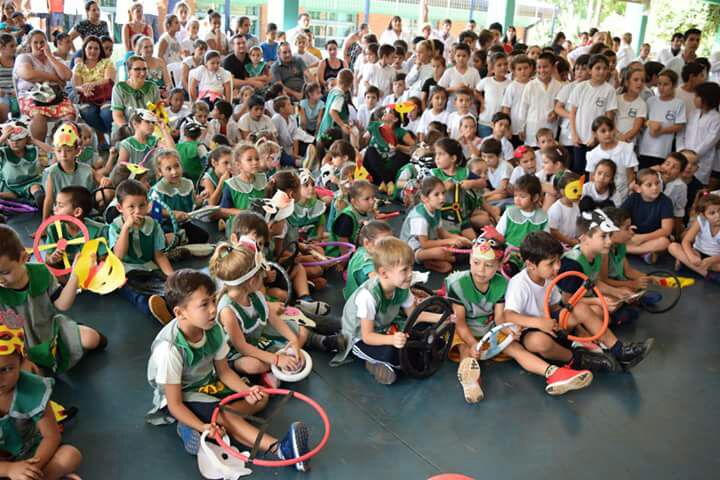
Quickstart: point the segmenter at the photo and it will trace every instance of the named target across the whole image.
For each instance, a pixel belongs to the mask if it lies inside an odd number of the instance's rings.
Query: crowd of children
[[[70,370],[87,352],[106,348],[106,337],[62,313],[72,306],[80,284],[74,266],[84,225],[90,238],[106,237],[109,250],[98,250],[98,258],[112,253],[122,261],[128,281],[116,292],[143,314],[164,324],[151,346],[147,374],[154,400],[145,420],[154,424],[174,423],[188,453],[197,453],[200,431],[225,431],[238,443],[252,447],[259,431],[240,417],[223,412],[213,424],[212,415],[221,398],[235,390],[249,393],[232,407],[249,416],[264,410],[269,396],[247,379],[276,388],[272,367],[294,372],[302,367],[302,348],[334,353],[333,367],[359,358],[378,382],[392,385],[401,373],[400,352],[409,342],[402,323],[418,305],[412,270],[419,268],[444,274],[443,291],[452,299],[456,330],[450,351],[466,401],[474,403],[482,399],[479,339],[493,327],[507,322],[514,340],[502,353],[545,380],[545,392],[554,396],[589,386],[599,372],[627,372],[649,355],[654,339],[625,343],[614,332],[637,315],[636,294],[654,280],[630,265],[631,254],[650,264],[666,253],[675,258],[675,269],[686,268],[712,282],[720,283],[720,161],[720,85],[705,81],[708,71],[701,59],[685,64],[680,75],[647,62],[629,61],[618,71],[613,47],[597,40],[586,54],[567,56],[550,47],[509,46],[468,31],[455,43],[421,37],[380,45],[375,34],[364,35],[350,69],[337,56],[338,44],[328,42],[329,58],[321,64],[306,32],[294,37],[297,64],[307,66],[301,91],[271,80],[270,66],[288,53],[270,24],[267,43],[249,48],[241,79],[221,66],[228,43],[216,17],[206,41],[198,39],[189,47],[175,37],[186,27],[171,18],[157,55],[185,57],[177,88],[167,92],[166,107],[135,108],[111,139],[71,120],[60,120],[46,138],[33,138],[27,119],[12,119],[0,132],[0,198],[36,207],[42,220],[60,214],[77,221],[36,233],[47,245],[45,258],[31,260],[17,231],[0,225],[0,412],[17,420],[2,424],[0,476],[14,478],[64,478],[80,465],[80,452],[61,443],[48,403],[54,375]],[[559,313],[581,284],[566,278],[549,294],[550,319],[545,313],[546,291],[553,278],[564,272],[581,272],[608,298],[612,326],[602,333],[602,309],[594,297],[580,299],[566,320],[568,330],[600,335],[595,342],[572,342],[560,334]],[[295,459],[308,451],[308,429],[295,421],[281,440],[265,433],[256,448],[268,458]],[[340,253],[316,244],[326,240],[356,244],[358,251],[334,273],[317,264]],[[339,317],[335,330],[305,328],[283,314],[288,300],[321,325]],[[395,224],[377,219],[382,202],[407,207]],[[326,289],[345,299],[342,312],[313,295]],[[179,268],[190,255],[209,256],[208,269]],[[326,280],[344,270],[344,289]],[[71,273],[55,275],[47,267],[64,267]],[[98,155],[95,146],[109,142],[110,150]],[[203,250],[219,232],[223,240]],[[306,460],[294,466],[303,472],[310,467]]]

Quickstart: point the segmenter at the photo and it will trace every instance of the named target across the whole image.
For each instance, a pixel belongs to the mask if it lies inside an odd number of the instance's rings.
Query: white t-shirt
[[[508,162],[514,159],[514,149],[512,143],[505,137],[503,137],[500,142],[501,142],[502,152],[502,159],[508,161]],[[495,138],[491,135],[482,139],[482,142],[491,138]]]
[[[687,120],[684,103],[681,99],[675,98],[666,101],[657,96],[647,99],[648,115],[648,121],[660,122],[664,128],[679,124],[685,124]],[[641,137],[638,150],[640,155],[655,157],[664,159],[671,151],[674,134],[663,134],[657,137],[652,137],[646,127]]]
[[[613,161],[617,167],[614,181],[616,189],[612,199],[616,205],[620,205],[628,197],[628,184],[627,169],[632,168],[637,170],[638,164],[637,156],[635,154],[633,145],[626,142],[619,142],[612,150],[603,150],[599,144],[586,154],[586,170],[591,176],[594,171],[597,164],[604,159],[609,159]]]
[[[617,55],[617,69],[621,70],[626,67],[634,60],[635,56],[635,52],[633,48],[629,45],[624,45],[618,50]]]
[[[506,89],[501,103],[501,107],[510,109],[512,134],[517,135],[522,129],[523,123],[519,106],[522,96],[524,90],[528,83],[521,83],[517,81],[512,81],[510,85]]]
[[[270,132],[274,135],[277,135],[277,130],[270,117],[263,114],[259,120],[253,119],[249,112],[243,115],[240,119],[238,126],[239,129],[245,132],[249,132],[254,134],[266,132]]]
[[[583,184],[582,196],[588,196],[593,199],[597,203],[605,201],[609,198],[609,190],[602,194],[598,193],[594,183],[592,182],[587,182]]]
[[[509,180],[512,173],[512,167],[510,163],[502,159],[498,164],[497,168],[493,169],[489,167],[488,170],[488,180],[491,186],[495,189],[497,189],[503,180]]]
[[[465,73],[461,73],[454,67],[445,70],[441,78],[438,82],[438,86],[445,88],[453,88],[463,84],[471,89],[481,81],[481,78],[478,71],[474,67],[468,66]],[[448,101],[448,109],[451,113],[455,111],[455,94],[450,94]]]
[[[450,113],[448,117],[448,121],[447,125],[450,138],[457,139],[459,134],[460,123],[463,118],[469,115],[476,119],[476,117],[469,112],[464,114],[455,111]]]
[[[694,102],[695,94],[694,92],[688,92],[684,90],[680,85],[675,90],[675,97],[683,101],[685,105],[685,109],[686,119],[689,119],[696,109]]]
[[[693,149],[698,155],[699,168],[695,175],[704,185],[708,184],[711,172],[714,168],[720,170],[719,166],[713,166],[717,163],[718,153],[716,146],[720,140],[720,113],[716,110],[711,110],[706,113],[696,110],[694,114],[688,118],[688,122],[683,135],[678,136],[677,147],[678,151],[685,148]]]
[[[563,84],[553,78],[547,85],[537,78],[529,82],[523,92],[520,103],[520,114],[521,120],[525,133],[525,144],[534,147],[538,146],[536,137],[537,131],[542,128],[550,128],[553,132],[553,138],[557,130],[558,121],[548,122],[547,117],[554,109],[555,99]]]
[[[429,124],[434,121],[437,121],[446,125],[448,124],[449,113],[445,110],[437,114],[433,113],[433,109],[427,109],[422,115],[418,128],[419,133],[427,134],[427,129]]]
[[[355,298],[355,300],[357,311],[357,317],[362,320],[375,319],[377,308],[376,303],[371,293],[366,289],[364,289],[359,292]],[[414,295],[410,292],[407,299],[401,306],[404,309],[409,309],[414,305],[415,301]]]
[[[535,317],[545,318],[544,308],[545,302],[545,293],[547,288],[550,284],[552,280],[546,280],[544,285],[539,285],[532,280],[527,273],[527,269],[524,269],[509,280],[505,296],[505,309],[510,310],[519,314]],[[560,302],[562,297],[557,287],[555,287],[552,292],[550,300],[551,306]]]
[[[679,177],[674,180],[669,182],[664,186],[663,193],[672,200],[673,208],[673,216],[681,218],[685,216],[685,210],[687,203],[687,185]]]
[[[521,166],[517,166],[513,168],[511,175],[509,179],[509,184],[513,185],[514,186],[518,179],[523,176],[527,174],[533,174],[529,172],[525,172],[523,168]]]
[[[589,54],[592,45],[581,46],[576,48],[570,52],[569,52],[567,56],[569,61],[573,64],[576,62],[578,58],[584,54]]]
[[[573,90],[568,100],[568,104],[577,108],[576,117],[576,129],[582,143],[587,143],[593,136],[591,126],[594,120],[599,116],[606,115],[608,112],[618,110],[617,97],[615,91],[611,85],[606,82],[598,86],[593,86],[589,80],[578,83]],[[566,109],[570,109],[566,104]]]
[[[154,378],[155,382],[160,385],[182,385],[182,374],[184,366],[183,356],[180,350],[175,346],[169,342],[160,342],[154,349],[149,364],[157,366]],[[214,360],[222,360],[226,358],[229,352],[229,347],[226,341],[222,345],[214,355]],[[198,343],[192,343],[188,341],[189,345],[194,348],[200,348],[205,345],[207,338],[204,332],[202,338]]]
[[[497,81],[493,76],[488,76],[477,83],[476,90],[484,93],[484,108],[479,117],[479,123],[483,125],[490,126],[493,115],[501,110],[506,89],[511,85],[512,81],[508,78],[503,81]]]
[[[370,119],[372,115],[380,106],[379,104],[371,109],[369,109],[367,105],[364,104],[359,107],[357,115],[357,119],[360,124],[364,128],[362,129],[367,129]]]
[[[425,81],[432,77],[433,73],[431,64],[425,64],[418,67],[417,65],[413,65],[406,77],[406,83],[409,92],[409,96],[415,96],[420,97],[423,85]]]
[[[198,84],[198,92],[211,91],[224,96],[224,87],[227,82],[232,82],[232,74],[220,66],[216,72],[211,72],[203,65],[194,69],[189,72],[189,81],[193,79],[197,80]]]
[[[577,83],[575,82],[564,84],[556,96],[556,102],[562,104],[566,110],[570,111],[570,106],[568,103],[569,98]],[[564,117],[560,119],[560,128],[559,141],[560,145],[565,146],[573,145],[571,137],[569,120]]]
[[[580,211],[577,203],[573,202],[570,208],[564,205],[557,199],[548,210],[548,224],[551,229],[555,229],[567,237],[573,239],[577,238],[577,219],[580,214]]]
[[[316,66],[319,62],[320,60],[314,55],[306,51],[307,52],[301,53],[303,54],[296,53],[295,55],[302,59],[305,64],[308,68]]]
[[[365,63],[356,70],[359,80],[358,90],[357,95],[357,101],[359,104],[363,104],[366,90],[365,81],[369,81],[371,74],[376,67],[376,63]]]
[[[374,64],[374,68],[370,69],[367,78],[363,77],[371,86],[375,86],[380,90],[381,98],[386,95],[392,93],[392,83],[396,76],[396,70],[390,65],[381,66],[379,62]]]
[[[720,255],[720,231],[713,237],[710,224],[702,214],[700,214],[695,218],[700,227],[700,229],[694,240],[693,248],[706,255],[713,256]]]
[[[631,101],[626,101],[623,95],[618,95],[617,101],[618,105],[618,111],[616,117],[616,124],[617,130],[621,133],[626,133],[632,129],[637,118],[647,118],[647,105],[644,99],[640,96]],[[639,136],[640,135],[636,135],[632,143],[635,144]]]

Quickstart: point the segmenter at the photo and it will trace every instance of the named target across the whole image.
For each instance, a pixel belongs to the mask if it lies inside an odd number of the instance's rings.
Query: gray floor
[[[362,479],[423,479],[441,472],[458,472],[477,478],[541,478],[626,479],[712,478],[720,462],[714,443],[720,430],[720,367],[717,286],[700,282],[684,290],[682,302],[670,313],[658,315],[643,314],[638,324],[619,329],[619,337],[628,340],[656,337],[655,349],[647,360],[629,374],[599,375],[589,389],[554,398],[544,393],[544,381],[509,363],[483,363],[484,402],[473,406],[465,404],[452,364],[448,363],[433,377],[423,382],[404,379],[389,388],[375,384],[359,362],[335,370],[327,366],[328,355],[314,354],[314,372],[306,381],[292,386],[323,404],[333,424],[329,445],[312,461],[313,472],[304,475],[289,469],[254,468],[253,478]],[[57,380],[56,399],[80,407],[80,415],[67,428],[63,440],[79,447],[86,458],[79,472],[85,479],[200,478],[194,458],[185,453],[173,427],[153,427],[143,423],[143,415],[150,405],[151,392],[144,377],[150,344],[160,325],[136,312],[116,295],[101,297],[83,292],[71,312],[72,316],[103,331],[111,341],[107,352],[89,355],[77,368]],[[299,418],[310,424],[317,441],[322,428],[315,414],[301,403],[291,402],[273,422],[272,432],[281,433],[289,420]],[[339,290],[324,292],[337,315],[342,305]],[[14,220],[13,224],[25,236],[38,222]]]

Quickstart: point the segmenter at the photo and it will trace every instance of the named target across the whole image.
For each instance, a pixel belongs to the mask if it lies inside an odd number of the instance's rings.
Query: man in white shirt
[[[682,48],[685,38],[683,34],[679,32],[673,34],[671,39],[671,43],[670,47],[665,49],[661,50],[658,54],[657,60],[664,65],[666,65],[675,57],[680,56],[682,52]]]
[[[452,26],[452,21],[449,19],[445,19],[441,30],[434,30],[432,33],[432,37],[437,39],[441,41],[444,45],[444,57],[449,61],[451,60],[450,56],[451,46],[456,40],[454,36],[450,33]]]
[[[293,47],[293,51],[295,51],[295,41],[298,35],[303,32],[310,27],[310,15],[307,13],[301,13],[298,17],[298,22],[296,26],[290,29],[286,33],[286,41]]]

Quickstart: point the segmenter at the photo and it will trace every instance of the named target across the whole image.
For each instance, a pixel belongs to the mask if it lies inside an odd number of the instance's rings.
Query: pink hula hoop
[[[325,411],[317,402],[305,395],[298,392],[285,389],[277,389],[261,388],[262,391],[270,395],[285,395],[290,394],[314,408],[322,420],[324,428],[324,434],[321,440],[312,450],[301,456],[293,459],[281,460],[264,460],[255,458],[251,459],[245,455],[233,449],[223,441],[222,437],[217,431],[214,437],[217,442],[224,451],[246,463],[251,463],[255,465],[269,467],[281,467],[290,466],[308,460],[316,455],[326,444],[329,438],[331,427],[329,419]],[[216,423],[220,410],[220,406],[224,406],[233,401],[244,398],[250,392],[238,392],[223,399],[213,412],[211,419],[211,423]]]
[[[333,247],[346,248],[349,250],[340,256],[319,261],[307,262],[302,263],[302,265],[307,267],[320,266],[327,266],[346,261],[355,252],[357,247],[353,243],[345,242],[330,241],[328,242],[322,242],[314,243],[314,245],[325,247]]]
[[[443,247],[444,250],[451,253],[458,254],[464,254],[469,255],[472,251],[472,249],[463,249],[451,247]]]

